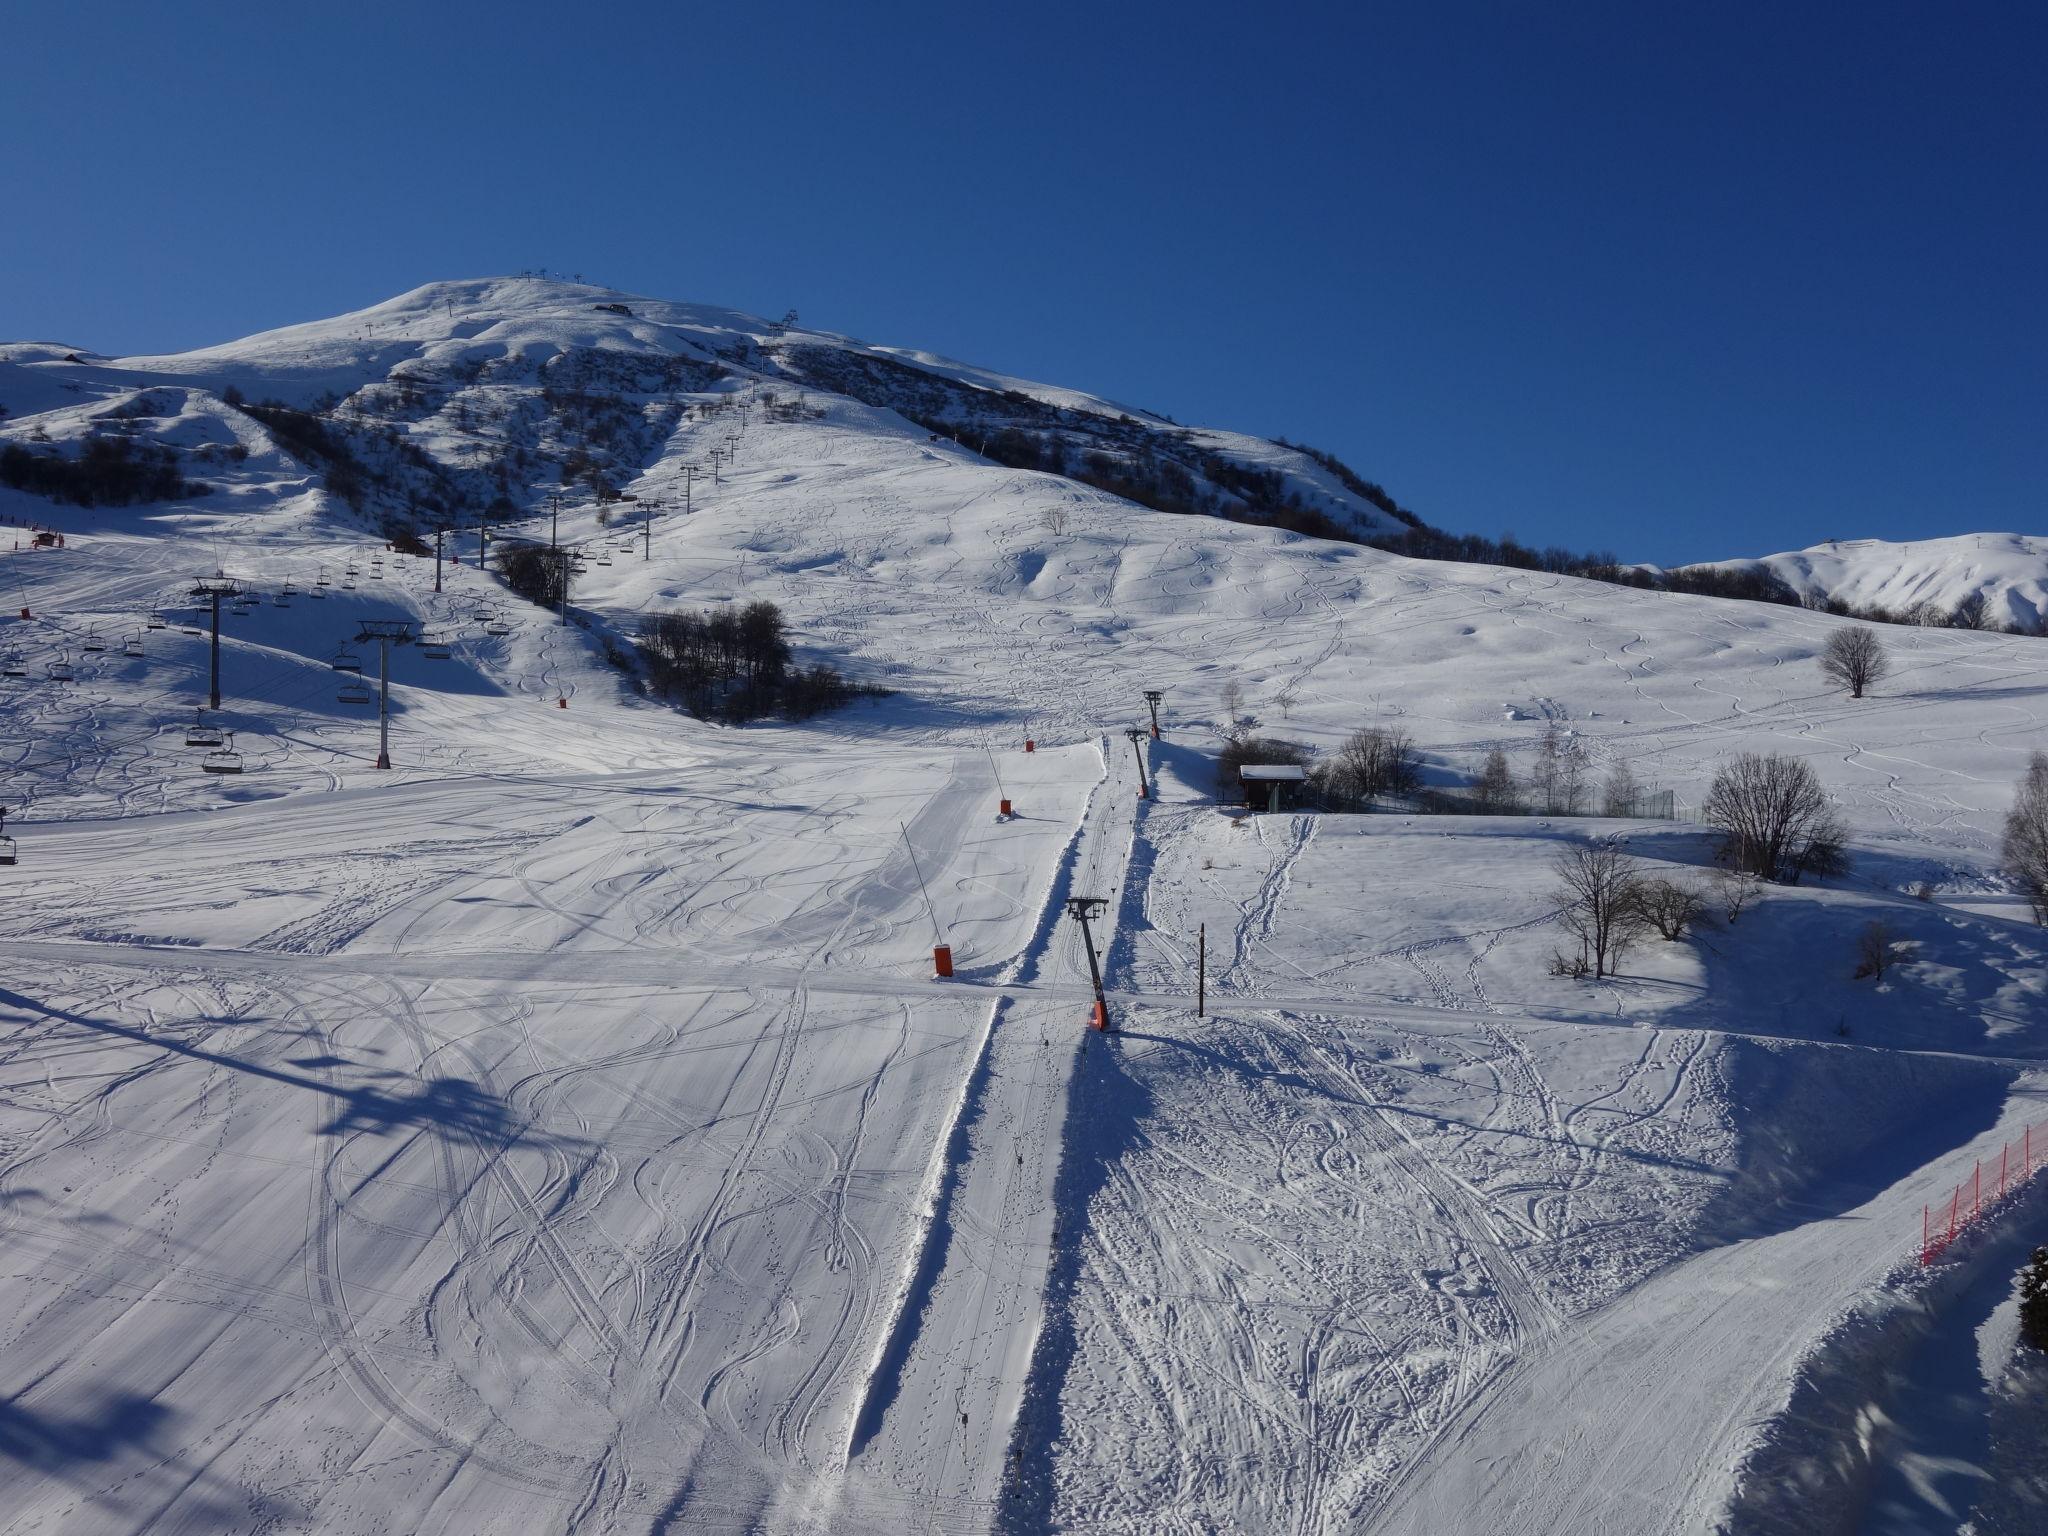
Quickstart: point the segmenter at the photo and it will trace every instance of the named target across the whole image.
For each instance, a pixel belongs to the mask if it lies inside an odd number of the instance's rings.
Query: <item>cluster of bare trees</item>
[[[1619,818],[1643,815],[1648,791],[1625,760],[1615,760],[1602,782],[1596,784],[1593,763],[1585,741],[1553,719],[1538,744],[1535,761],[1526,779],[1518,779],[1504,750],[1497,747],[1490,752],[1462,807],[1483,814],[1572,816],[1598,814]]]
[[[1711,920],[1715,903],[1701,884],[1649,873],[1641,863],[1629,857],[1617,841],[1602,841],[1566,847],[1553,866],[1558,879],[1559,923],[1577,943],[1577,955],[1555,951],[1550,968],[1554,975],[1602,978],[1615,974],[1624,955],[1652,933],[1667,942],[1678,942]],[[1721,916],[1733,923],[1751,898],[1751,887],[1741,876],[1721,876]]]
[[[1812,769],[1804,760],[1782,755],[1743,754],[1719,769],[1703,809],[1703,818],[1722,832],[1721,865],[1713,892],[1700,884],[1651,874],[1612,840],[1571,846],[1557,859],[1559,922],[1577,943],[1576,955],[1559,950],[1551,961],[1553,974],[1597,978],[1611,975],[1628,950],[1651,934],[1673,943],[1716,918],[1735,923],[1763,882],[1794,883],[1807,876],[1839,875],[1847,870],[1846,831]],[[1872,944],[1859,940],[1859,975],[1882,975],[1897,953],[1888,932]],[[2040,773],[2044,826],[2043,851],[2048,854],[2048,756],[2043,756]],[[1610,795],[1626,799],[1634,792],[1626,781],[1610,783]]]
[[[1381,798],[1410,796],[1421,786],[1420,757],[1411,737],[1397,726],[1363,728],[1351,733],[1327,762],[1319,764],[1311,771],[1311,782],[1323,804],[1336,808],[1364,808]]]

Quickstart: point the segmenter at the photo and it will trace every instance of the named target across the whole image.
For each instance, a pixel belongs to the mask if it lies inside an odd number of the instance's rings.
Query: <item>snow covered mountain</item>
[[[41,343],[0,348],[0,406],[60,442],[75,440],[111,417],[181,425],[148,427],[144,435],[221,474],[211,450],[245,446],[248,433],[221,411],[224,397],[317,412],[332,447],[348,461],[345,497],[392,522],[472,518],[495,503],[501,511],[530,507],[542,474],[595,495],[614,495],[653,455],[678,418],[663,399],[720,385],[782,386],[789,410],[810,393],[831,393],[886,411],[1009,466],[1056,471],[1166,509],[1357,534],[1398,530],[1411,521],[1385,493],[1326,456],[1236,433],[1187,427],[1080,392],[1030,383],[920,352],[888,348],[706,306],[675,304],[574,283],[518,278],[431,284],[365,310],[173,356],[112,359]]]
[[[2037,634],[2048,631],[2048,537],[1983,532],[1922,541],[1834,540],[1799,551],[1711,563],[1710,569],[1729,572],[1763,572],[1806,602],[1836,604],[1861,613],[1890,615],[1903,622],[1948,622],[1959,612],[1986,626]]]
[[[1839,617],[1479,564],[1441,564],[1300,532],[1319,517],[1372,529],[1394,514],[1312,455],[936,360],[708,309],[520,279],[437,285],[358,314],[173,357],[115,359],[42,343],[0,349],[0,799],[18,860],[0,874],[0,1524],[47,1531],[833,1532],[1830,1530],[1850,1526],[1888,1457],[1951,1507],[2007,1496],[1955,1448],[1952,1410],[2022,1227],[1988,1181],[2047,1138],[2048,954],[1998,863],[2010,788],[2048,732],[2043,646],[2017,634],[1886,630],[1891,675],[1851,701],[1814,666]],[[1497,751],[1525,783],[1547,737],[1572,742],[1590,779],[1670,792],[1675,816],[1452,815],[1418,797],[1375,815],[1241,814],[1217,796],[1218,745],[1245,726],[1330,757],[1362,726],[1410,735],[1429,789],[1469,786]],[[655,697],[636,641],[649,617],[729,614],[764,598],[781,608],[796,654],[890,691],[806,721],[700,719]],[[1720,766],[1744,751],[1798,757],[1843,818],[1850,873],[1726,902],[1698,807]],[[1640,945],[1613,978],[1555,975],[1558,851],[1613,839],[1643,872],[1715,893],[1712,927]],[[565,545],[559,606],[525,601],[478,548]],[[1987,1214],[1923,1269],[1922,1244],[1980,1165]],[[225,571],[218,710],[193,582]],[[1998,1445],[2024,1425],[2021,1401],[1989,1378],[1972,1389]],[[389,769],[378,769],[378,628],[426,640],[389,650]],[[1854,974],[1873,923],[1890,937],[1882,978]],[[1089,1031],[1098,960],[1117,1031]],[[1085,942],[1068,900],[1101,901]]]

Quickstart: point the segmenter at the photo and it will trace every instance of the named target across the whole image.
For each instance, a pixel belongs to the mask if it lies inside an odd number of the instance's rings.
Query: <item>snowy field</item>
[[[0,490],[0,511],[63,531],[65,548],[0,553],[1,644],[27,675],[0,679],[0,796],[22,856],[0,881],[0,1528],[27,1532],[1698,1531],[1753,1506],[1802,1372],[1917,1248],[1921,1209],[2017,1126],[2048,1114],[2048,946],[1996,872],[1997,827],[2029,750],[2048,744],[2044,643],[1981,632],[1886,629],[1895,673],[1864,701],[1826,690],[1812,658],[1839,622],[1817,614],[1393,557],[1262,528],[1146,512],[1065,479],[998,467],[881,409],[814,390],[803,419],[777,419],[743,371],[696,395],[632,487],[669,504],[645,546],[574,501],[560,535],[587,552],[566,625],[476,568],[390,554],[216,388],[346,388],[438,350],[654,344],[595,332],[582,291],[478,319],[487,284],[181,358],[63,364],[49,347],[0,354],[0,436],[65,438],[94,401],[148,392],[158,439],[246,446],[204,499],[86,510]],[[1712,844],[1687,820],[1721,759],[1751,749],[1810,760],[1852,828],[1850,877],[1771,893],[1696,943],[1648,944],[1602,984],[1551,978],[1556,849],[1607,834],[1667,870],[1703,872]],[[1496,745],[1522,768],[1551,720],[1679,802],[1677,822],[1224,814],[1212,778],[1227,686],[1264,731],[1327,750],[1360,725],[1406,728],[1436,783],[1464,781]],[[707,725],[640,695],[607,659],[649,610],[764,597],[783,605],[801,649],[894,691],[804,724]],[[263,595],[222,623],[223,711],[244,771],[208,776],[184,739],[208,671],[185,590],[218,567]],[[393,617],[446,639],[449,658],[393,650],[390,772],[377,771],[374,711],[338,702],[333,660],[363,620]],[[1088,965],[1063,903],[1095,895],[1118,1034],[1087,1033]],[[1909,950],[1882,985],[1850,980],[1854,933],[1877,916]],[[732,433],[736,459],[680,513],[681,468]],[[461,435],[444,412],[409,429],[422,451],[454,462]],[[1164,690],[1166,735],[1135,759],[1142,688]],[[676,326],[744,333],[746,318],[692,310]],[[1207,942],[1207,1009],[1194,1009],[1198,934]],[[503,534],[548,535],[529,505]]]

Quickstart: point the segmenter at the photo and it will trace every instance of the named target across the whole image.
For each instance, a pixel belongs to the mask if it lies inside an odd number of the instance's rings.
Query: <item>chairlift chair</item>
[[[90,653],[103,653],[106,648],[104,642],[99,638],[96,629],[89,629],[82,642],[82,651]]]
[[[597,557],[596,564],[603,566],[610,566],[614,563],[609,554],[601,554]]]
[[[305,595],[314,600],[326,600],[327,593],[322,587],[316,586],[308,591]]]
[[[67,656],[60,652],[59,657],[46,665],[46,673],[49,679],[55,681],[66,682],[74,680],[74,672]]]
[[[228,733],[221,744],[202,758],[201,765],[203,771],[215,774],[240,774],[243,770],[241,755],[232,745],[232,733]]]
[[[202,712],[195,715],[194,722],[186,727],[185,744],[189,747],[218,747],[224,745],[224,734],[220,727],[205,724]]]
[[[327,569],[323,565],[320,569],[316,578],[316,586],[325,588],[331,584]]]
[[[189,636],[199,636],[204,634],[205,630],[197,621],[196,616],[185,618],[180,624],[181,632]]]
[[[340,672],[361,674],[361,660],[344,645],[339,650],[331,664],[333,669]]]
[[[167,622],[163,615],[160,611],[152,611],[146,621],[146,628],[154,630],[161,630],[167,628]]]
[[[359,682],[352,682],[341,687],[336,695],[339,703],[354,705],[370,704],[372,696],[368,688]]]
[[[18,864],[17,845],[15,839],[9,835],[0,834],[0,865],[12,866]]]
[[[500,638],[510,636],[513,631],[511,625],[500,619],[494,617],[485,623],[484,628],[486,635]]]
[[[136,631],[124,638],[122,649],[125,656],[136,658],[144,657],[145,653],[142,634]]]
[[[0,661],[0,674],[9,677],[26,677],[27,671],[24,658],[19,651],[8,651]]]

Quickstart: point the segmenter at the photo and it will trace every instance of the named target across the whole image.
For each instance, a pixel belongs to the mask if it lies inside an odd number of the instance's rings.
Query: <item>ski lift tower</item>
[[[1132,744],[1137,764],[1139,779],[1138,795],[1140,799],[1150,799],[1150,788],[1147,777],[1142,743],[1146,735],[1146,728],[1133,726],[1126,729],[1124,733]]]
[[[1163,698],[1163,690],[1149,689],[1144,691],[1143,696],[1149,707],[1151,716],[1151,735],[1154,740],[1160,739],[1159,708]]]
[[[375,643],[379,650],[379,750],[375,766],[382,771],[391,767],[388,752],[388,687],[390,646],[410,643],[414,637],[411,622],[397,620],[363,620],[356,640],[358,644]]]
[[[1079,923],[1084,940],[1095,998],[1093,1009],[1092,1027],[1099,1032],[1108,1030],[1108,1016],[1100,969],[1090,927],[1091,919],[1100,915],[1107,905],[1107,899],[1098,897],[1079,896],[1066,898],[1066,913]]]
[[[221,706],[220,683],[220,649],[221,605],[223,598],[237,596],[240,590],[236,580],[218,571],[214,575],[200,578],[191,590],[192,597],[209,601],[211,610],[210,672],[209,707],[218,710]]]

